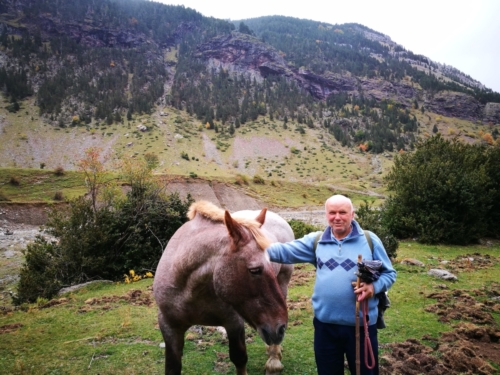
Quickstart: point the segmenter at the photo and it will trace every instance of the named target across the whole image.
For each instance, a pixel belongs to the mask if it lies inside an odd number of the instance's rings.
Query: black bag
[[[380,275],[379,270],[382,264],[380,260],[366,261],[361,262],[357,262],[358,270],[355,274],[365,283],[371,283],[379,279]],[[390,306],[390,301],[388,296],[386,292],[380,292],[375,295],[378,299],[378,315],[376,324],[378,329],[386,328],[384,317],[385,310]]]

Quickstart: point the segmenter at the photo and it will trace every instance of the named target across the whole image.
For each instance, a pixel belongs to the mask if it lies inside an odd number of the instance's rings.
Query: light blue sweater
[[[372,253],[363,231],[354,219],[352,225],[352,230],[347,237],[342,240],[337,240],[333,235],[330,227],[327,227],[317,245],[316,253],[314,250],[314,242],[319,232],[310,233],[302,238],[286,243],[273,243],[267,250],[271,260],[278,263],[309,263],[317,265],[316,274],[316,280],[312,297],[312,301],[315,317],[322,322],[343,325],[355,326],[355,307],[356,297],[351,283],[357,280],[356,274],[358,254],[361,254],[364,260],[380,260],[382,264],[380,278],[373,283],[375,294],[388,290],[396,280],[396,272],[393,267],[380,239],[372,233],[371,236],[374,248]],[[369,299],[369,325],[376,324],[378,313],[378,299],[374,297]],[[363,322],[360,307],[360,324]]]

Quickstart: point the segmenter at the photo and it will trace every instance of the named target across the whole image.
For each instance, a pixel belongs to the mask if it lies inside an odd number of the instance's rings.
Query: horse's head
[[[260,336],[268,345],[279,344],[283,339],[288,317],[286,301],[281,291],[273,268],[265,249],[270,243],[258,228],[265,222],[266,208],[253,220],[247,220],[243,223],[232,218],[228,211],[226,211],[224,220],[230,237],[227,250],[223,253],[214,270],[214,284],[217,295],[236,310],[250,325],[258,331]]]

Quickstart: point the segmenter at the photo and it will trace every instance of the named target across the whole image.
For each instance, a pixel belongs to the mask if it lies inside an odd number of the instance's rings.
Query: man
[[[341,195],[334,195],[325,202],[326,219],[329,225],[315,246],[316,238],[319,232],[309,234],[300,239],[286,243],[276,243],[267,248],[271,260],[280,263],[301,263],[308,262],[316,265],[316,280],[312,297],[314,313],[314,346],[318,375],[344,374],[344,355],[346,356],[351,374],[356,374],[356,346],[355,325],[356,297],[359,302],[368,299],[368,330],[376,366],[371,370],[366,367],[364,348],[364,327],[360,328],[361,375],[378,375],[378,344],[376,323],[378,314],[376,293],[387,291],[396,280],[396,273],[379,238],[372,233],[373,254],[364,232],[354,218],[354,209],[350,199]],[[356,273],[359,253],[364,260],[380,260],[382,264],[380,278],[371,284],[361,282],[359,288],[353,287],[357,279]],[[360,311],[360,326],[364,320]]]

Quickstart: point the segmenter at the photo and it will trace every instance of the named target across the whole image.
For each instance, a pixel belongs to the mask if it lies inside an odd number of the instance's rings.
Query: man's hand
[[[356,288],[356,284],[354,282],[354,293],[357,294],[357,300],[360,302],[364,300],[364,299],[368,299],[374,296],[374,289],[373,285],[374,284],[361,282],[359,288]]]

